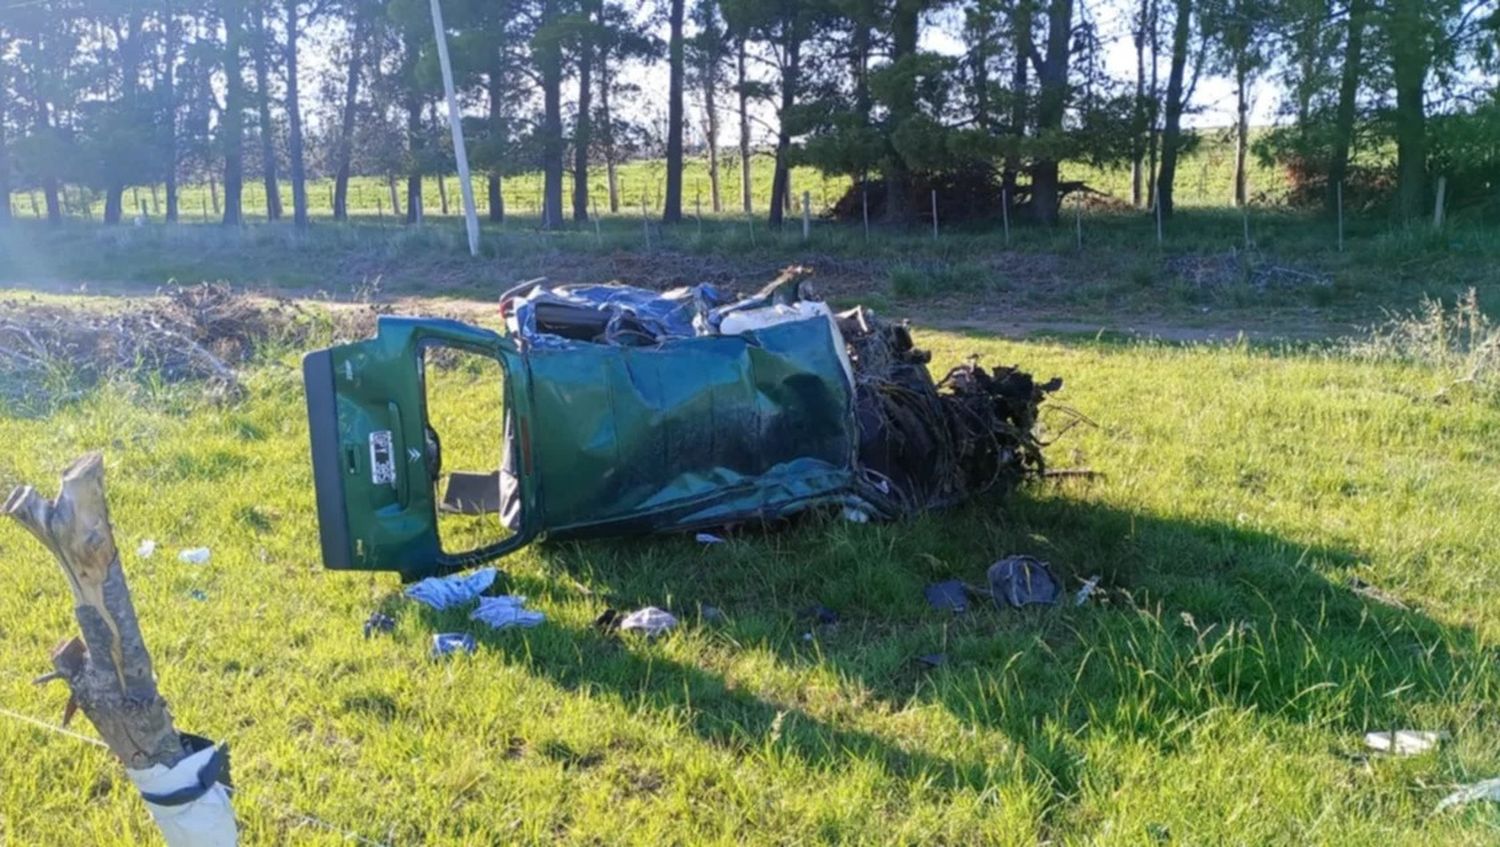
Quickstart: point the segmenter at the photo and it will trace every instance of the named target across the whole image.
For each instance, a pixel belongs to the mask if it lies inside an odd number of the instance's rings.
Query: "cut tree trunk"
[[[53,674],[43,678],[64,680],[71,696],[64,723],[76,706],[88,718],[111,751],[122,760],[136,784],[156,790],[163,775],[196,753],[175,728],[168,706],[156,687],[156,675],[141,632],[112,531],[104,489],[104,468],[101,454],[91,453],[74,462],[63,474],[59,497],[49,501],[30,486],[18,486],[6,500],[2,512],[25,526],[55,557],[71,588],[82,639],[72,638],[52,653]],[[166,807],[147,802],[170,847],[234,845],[235,823],[223,785],[215,785],[185,805]]]

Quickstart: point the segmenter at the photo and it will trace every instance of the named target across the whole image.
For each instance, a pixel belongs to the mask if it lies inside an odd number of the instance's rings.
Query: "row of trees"
[[[1322,177],[1331,203],[1361,152],[1395,151],[1394,214],[1412,217],[1427,207],[1429,167],[1439,151],[1432,120],[1496,113],[1497,0],[1095,0],[716,0],[442,0],[473,167],[488,177],[487,214],[501,220],[505,174],[540,168],[544,176],[543,220],[552,227],[589,219],[589,168],[603,165],[610,210],[620,209],[616,165],[656,144],[666,155],[665,222],[681,220],[685,126],[693,122],[709,167],[712,208],[722,210],[720,140],[737,145],[745,212],[751,211],[749,162],[758,151],[775,157],[769,220],[778,225],[790,195],[789,167],[801,161],[878,188],[883,218],[900,224],[920,217],[922,188],[946,172],[991,179],[1011,204],[1042,222],[1055,222],[1068,185],[1059,178],[1059,163],[1080,160],[1132,169],[1133,203],[1171,215],[1178,162],[1193,140],[1185,125],[1204,77],[1228,78],[1235,94],[1236,203],[1247,203],[1251,102],[1271,82],[1284,99],[1282,125],[1260,150]],[[165,185],[167,218],[177,217],[177,183],[184,178],[208,180],[227,224],[240,223],[246,174],[265,180],[268,217],[281,218],[279,181],[291,181],[293,221],[306,225],[308,173],[334,176],[334,217],[346,217],[349,179],[355,172],[386,176],[392,208],[420,221],[423,176],[452,170],[438,107],[441,90],[427,0],[33,0],[0,7],[0,198],[21,186],[42,192],[49,220],[61,219],[60,186],[71,182],[104,194],[104,220],[119,222],[127,185]],[[1134,74],[1110,74],[1105,59],[1126,50],[1134,56]],[[313,90],[303,92],[301,65],[311,56],[325,72]],[[665,120],[655,113],[664,92],[632,85],[647,76],[665,81]],[[1479,140],[1463,155],[1500,159]],[[571,209],[564,208],[565,180],[573,180]],[[939,33],[956,48],[929,49]]]

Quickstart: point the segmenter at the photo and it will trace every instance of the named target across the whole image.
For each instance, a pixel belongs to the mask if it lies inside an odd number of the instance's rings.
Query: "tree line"
[[[1246,175],[1252,155],[1275,159],[1301,175],[1331,208],[1353,183],[1379,192],[1397,219],[1414,218],[1430,206],[1430,176],[1438,166],[1487,184],[1500,174],[1500,86],[1496,86],[1499,0],[867,0],[441,0],[472,168],[487,181],[486,214],[501,221],[506,174],[541,170],[545,226],[588,220],[600,201],[619,212],[618,164],[658,148],[665,154],[664,222],[683,218],[682,177],[689,125],[708,166],[711,208],[753,212],[749,173],[752,155],[775,160],[768,220],[777,226],[791,203],[790,169],[799,163],[850,177],[887,222],[909,223],[922,217],[926,191],[944,176],[991,188],[1017,214],[1054,224],[1070,186],[1059,178],[1066,160],[1131,169],[1132,204],[1171,216],[1179,161],[1197,140],[1184,121],[1201,107],[1199,83],[1210,76],[1230,80],[1234,98],[1235,205],[1249,202]],[[105,222],[120,222],[128,185],[163,185],[167,220],[178,218],[178,184],[206,180],[225,225],[242,222],[246,178],[264,180],[267,218],[284,217],[278,185],[291,182],[293,223],[306,226],[309,172],[333,177],[333,217],[346,219],[351,175],[385,176],[392,211],[420,222],[424,178],[452,172],[429,0],[0,0],[0,88],[0,198],[20,189],[42,194],[47,220],[60,222],[65,184],[103,195]],[[1270,90],[1279,96],[1277,128],[1254,138],[1250,104]],[[722,197],[720,172],[737,158],[742,197]],[[310,58],[326,71],[311,92],[301,86]],[[607,196],[590,197],[590,169],[603,167]],[[1133,73],[1110,72],[1107,56],[1133,55]]]

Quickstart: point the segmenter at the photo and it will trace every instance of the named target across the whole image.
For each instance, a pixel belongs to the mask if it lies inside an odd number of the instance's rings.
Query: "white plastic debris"
[[[1399,730],[1395,732],[1369,732],[1364,737],[1365,745],[1373,750],[1400,755],[1415,755],[1434,749],[1439,743],[1447,738],[1447,733],[1439,732],[1408,730]]]
[[[145,539],[141,541],[136,550],[136,555],[140,558],[144,559],[149,558],[153,555],[156,549],[156,542],[152,539]]]
[[[186,549],[179,552],[179,560],[185,563],[198,565],[205,564],[211,559],[211,552],[209,548],[205,547],[192,548]]]
[[[540,612],[525,609],[525,596],[505,595],[493,597],[481,597],[478,605],[470,616],[471,620],[482,622],[496,629],[503,629],[511,627],[531,628],[545,622],[545,615]]]
[[[863,510],[851,507],[845,507],[842,512],[842,516],[845,521],[862,524],[868,523],[870,519],[869,513]]]
[[[159,806],[148,801],[146,806],[162,833],[167,847],[232,847],[237,844],[237,828],[227,789],[222,783],[214,782],[200,797],[180,805]],[[166,795],[199,785],[199,775],[215,753],[215,748],[207,747],[186,757],[170,768],[160,765],[144,769],[126,769],[127,776],[141,792],[157,796]]]
[[[1435,813],[1444,811],[1449,808],[1483,800],[1485,801],[1500,802],[1500,778],[1495,778],[1463,786],[1443,799],[1435,809]]]
[[[712,533],[700,532],[695,535],[695,539],[698,543],[706,545],[722,544],[727,542],[725,539]]]
[[[777,304],[754,309],[739,309],[726,314],[718,327],[721,335],[735,335],[784,323],[814,319],[820,319],[826,324],[842,367],[851,386],[855,383],[853,368],[835,315],[827,304],[821,301],[804,300],[789,304]]]
[[[1075,606],[1080,606],[1085,605],[1095,592],[1100,581],[1101,577],[1096,575],[1088,579],[1075,594],[1074,601]]]
[[[677,620],[672,614],[655,607],[645,607],[626,616],[619,625],[620,630],[641,632],[650,637],[656,637],[669,631],[677,625]]]
[[[409,587],[405,591],[405,595],[439,612],[471,601],[493,584],[498,572],[493,568],[482,568],[470,574],[427,578]]]

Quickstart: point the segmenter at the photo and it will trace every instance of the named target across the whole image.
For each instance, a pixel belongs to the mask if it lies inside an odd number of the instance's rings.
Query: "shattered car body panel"
[[[527,358],[534,421],[547,425],[535,427],[530,456],[541,488],[535,505],[547,530],[555,534],[616,533],[707,527],[755,517],[777,517],[813,504],[842,499],[851,486],[857,442],[853,436],[852,388],[844,378],[830,333],[816,322],[800,320],[738,335],[669,340],[651,348],[587,344],[563,349],[535,347]]]
[[[304,363],[323,558],[329,568],[397,571],[409,580],[451,571],[503,555],[539,537],[572,537],[690,530],[785,517],[815,506],[842,505],[884,518],[945,505],[1041,466],[1039,448],[1029,432],[1044,388],[1017,371],[961,368],[935,384],[904,328],[873,321],[863,311],[835,317],[822,302],[803,298],[799,275],[792,273],[751,298],[730,302],[708,285],[661,294],[623,286],[531,287],[502,297],[505,334],[450,321],[382,317],[374,339],[310,353]],[[437,489],[444,477],[440,439],[428,424],[422,352],[429,345],[449,346],[497,360],[503,369],[504,432],[496,432],[500,512],[512,536],[466,554],[443,552],[437,530]]]

